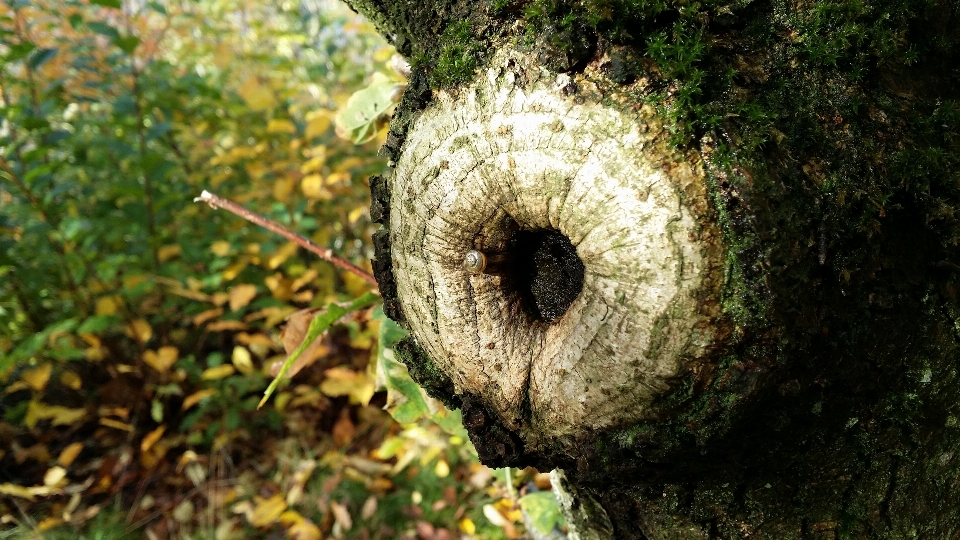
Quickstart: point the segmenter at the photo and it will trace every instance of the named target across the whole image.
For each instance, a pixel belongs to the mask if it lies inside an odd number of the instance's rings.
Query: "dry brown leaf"
[[[281,332],[281,338],[285,351],[288,356],[299,347],[306,335],[310,324],[322,309],[316,308],[308,308],[296,312],[287,317],[287,324]],[[329,351],[322,341],[323,333],[299,356],[287,373],[287,377],[292,377],[304,368],[314,363],[320,358],[327,355]],[[275,377],[279,372],[282,362],[271,366],[271,375]]]
[[[435,529],[433,525],[425,521],[420,520],[416,522],[416,528],[418,537],[422,540],[433,540],[435,535]]]
[[[107,427],[111,427],[120,430],[129,432],[133,432],[135,428],[131,424],[112,419],[106,418],[101,418],[99,421],[100,424]]]
[[[247,328],[246,324],[240,321],[230,320],[224,320],[220,321],[217,321],[208,325],[206,329],[212,332],[245,330]]]
[[[362,519],[368,520],[376,513],[378,506],[378,500],[375,496],[371,495],[366,500],[362,507],[361,514]]]
[[[349,531],[352,527],[352,519],[346,506],[337,502],[331,500],[330,505],[331,512],[333,513],[335,521],[339,524],[343,531]]]
[[[305,484],[317,466],[317,461],[310,459],[300,461],[293,475],[292,483],[286,497],[286,501],[288,505],[293,505],[299,502],[303,495]]]
[[[195,326],[200,326],[209,321],[218,317],[224,313],[222,308],[215,308],[206,310],[194,316],[192,321]]]
[[[356,428],[350,418],[348,410],[345,408],[340,417],[334,425],[332,429],[332,434],[334,441],[337,446],[344,446],[351,442],[355,434]]]
[[[231,288],[229,295],[229,305],[231,310],[235,311],[249,304],[257,294],[256,286],[251,284],[241,284]]]

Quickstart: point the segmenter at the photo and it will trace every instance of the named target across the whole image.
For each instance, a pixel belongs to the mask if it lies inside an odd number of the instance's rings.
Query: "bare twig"
[[[377,283],[374,277],[362,269],[337,255],[330,249],[321,247],[312,241],[298,234],[286,227],[274,221],[255,213],[236,203],[223,198],[204,190],[199,197],[195,198],[194,202],[205,202],[213,208],[220,208],[228,211],[287,239],[315,254],[322,259],[365,280],[376,289]]]

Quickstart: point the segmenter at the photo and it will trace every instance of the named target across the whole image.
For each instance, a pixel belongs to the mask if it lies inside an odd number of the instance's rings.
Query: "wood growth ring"
[[[668,389],[683,365],[701,357],[713,341],[709,321],[718,315],[718,308],[699,299],[716,297],[722,268],[718,249],[705,239],[717,233],[709,218],[703,172],[698,159],[680,155],[668,146],[652,109],[625,111],[557,91],[555,79],[519,52],[503,49],[482,76],[454,96],[440,91],[411,126],[391,179],[389,225],[392,263],[400,303],[415,340],[459,392],[481,396],[528,445],[536,448],[539,438],[575,435],[581,430],[621,425],[651,417],[649,403]],[[536,288],[560,298],[546,314],[547,302],[525,293]],[[492,254],[498,254],[499,272],[490,269]],[[526,255],[534,260],[525,267],[516,261]],[[549,267],[554,274],[530,275]]]

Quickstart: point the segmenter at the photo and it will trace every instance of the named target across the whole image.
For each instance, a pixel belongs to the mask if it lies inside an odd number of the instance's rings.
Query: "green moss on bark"
[[[550,69],[577,71],[587,59],[602,60],[610,84],[657,108],[671,128],[675,145],[701,153],[707,165],[713,216],[723,234],[726,257],[722,307],[734,330],[710,371],[681,374],[673,391],[656,403],[661,419],[594,435],[577,455],[548,455],[545,461],[563,466],[582,485],[596,487],[621,524],[642,515],[648,524],[685,523],[714,538],[741,538],[749,530],[752,538],[946,538],[960,531],[958,472],[960,465],[960,173],[960,6],[953,2],[914,0],[775,2],[699,2],[534,0],[495,3],[502,30],[476,18],[444,19],[430,28],[443,38],[423,58],[419,98],[401,106],[388,143],[388,154],[398,149],[427,85],[458,85],[482,65],[485,36],[525,26],[528,44]],[[422,361],[423,380],[452,403],[457,398]]]

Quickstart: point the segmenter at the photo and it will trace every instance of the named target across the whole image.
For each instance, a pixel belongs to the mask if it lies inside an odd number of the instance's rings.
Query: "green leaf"
[[[58,52],[58,48],[46,48],[37,50],[31,55],[27,63],[30,68],[35,70],[56,56]]]
[[[380,301],[380,297],[376,293],[368,292],[352,301],[349,305],[343,307],[333,303],[328,304],[326,312],[318,315],[313,319],[301,344],[286,360],[274,380],[270,383],[257,407],[259,409],[267,401],[296,360],[307,348],[318,337],[334,323],[346,314],[369,307]]]
[[[167,15],[167,11],[163,5],[155,1],[147,2],[147,6],[158,13],[163,15]]]
[[[6,56],[6,60],[10,62],[16,61],[26,57],[37,47],[32,43],[26,42],[9,46],[9,51]]]
[[[90,0],[90,4],[95,5],[106,7],[120,9],[121,7],[121,0]]]
[[[38,353],[43,349],[51,335],[56,334],[70,332],[77,326],[77,319],[70,318],[50,325],[40,332],[34,334],[29,338],[25,340],[5,357],[0,357],[0,373],[5,373],[9,367],[16,364],[27,360]]]
[[[69,16],[68,20],[71,27],[75,30],[79,28],[83,23],[84,19],[83,19],[82,15],[76,13]]]
[[[522,509],[526,513],[534,527],[539,532],[544,535],[548,534],[559,524],[563,523],[563,518],[557,498],[552,491],[539,491],[522,496],[518,501]]]
[[[381,375],[388,393],[387,405],[386,409],[397,422],[406,424],[415,422],[421,418],[431,416],[431,411],[420,386],[413,381],[409,374],[406,366],[397,360],[393,349],[398,342],[406,336],[407,332],[385,316],[379,308],[373,313],[374,318],[380,321],[377,371]]]
[[[115,27],[102,22],[95,21],[87,23],[87,27],[95,33],[109,37],[113,40],[119,39],[120,37],[119,33]]]
[[[114,38],[113,42],[117,45],[120,49],[128,54],[132,53],[137,47],[140,43],[140,39],[135,36],[127,36],[121,37]]]
[[[376,77],[371,85],[351,95],[346,104],[336,115],[335,122],[338,131],[343,137],[348,137],[356,144],[361,144],[374,137],[377,131],[376,126],[378,119],[392,108],[404,85],[388,79],[384,76]]]
[[[99,333],[109,328],[120,321],[119,317],[112,315],[95,315],[86,319],[77,330],[78,333]]]

